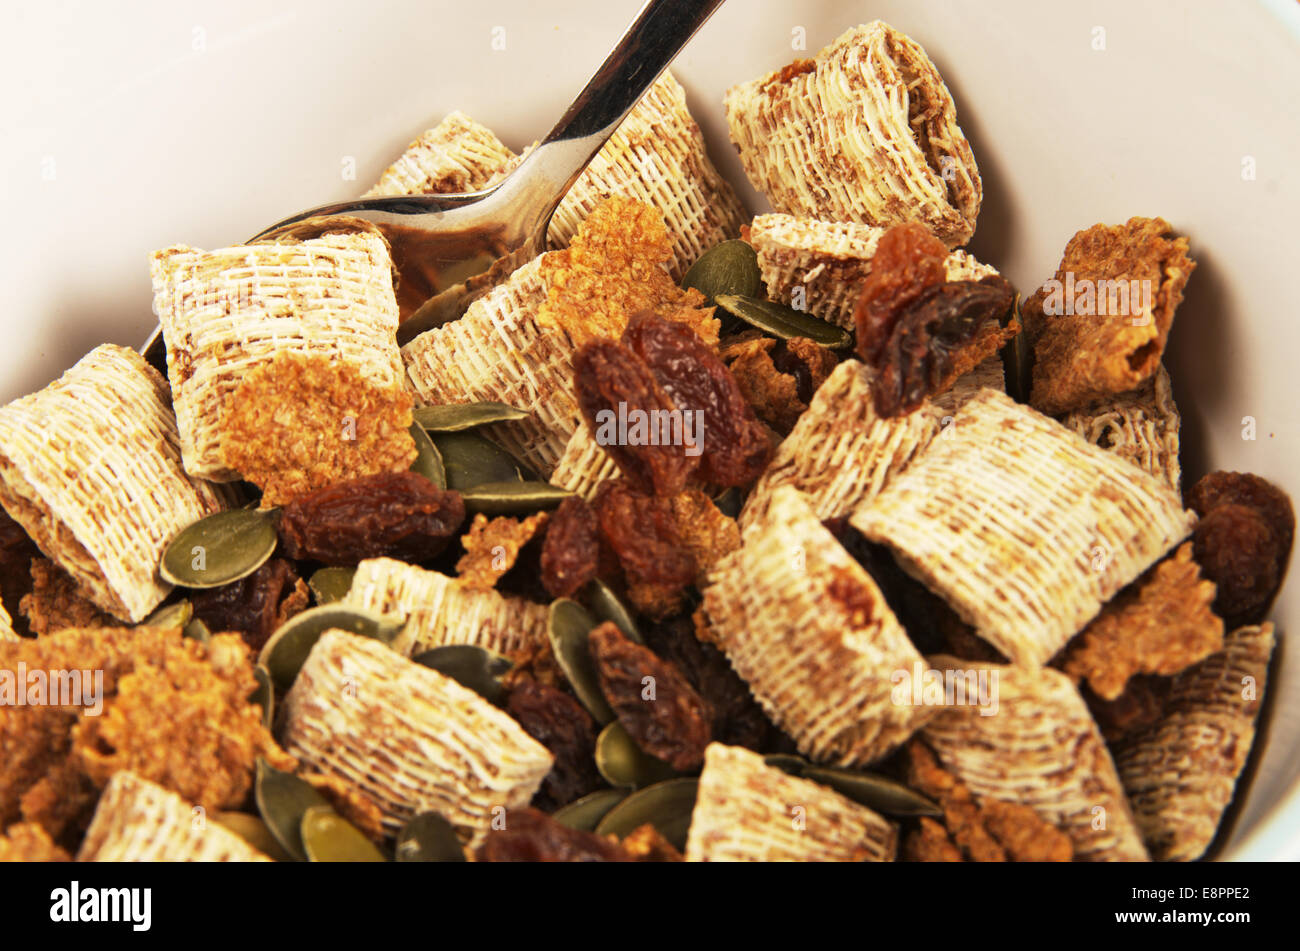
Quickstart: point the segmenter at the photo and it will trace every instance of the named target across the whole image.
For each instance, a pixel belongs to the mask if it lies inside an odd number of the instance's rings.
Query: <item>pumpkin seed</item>
[[[336,628],[391,644],[399,634],[403,625],[393,619],[368,611],[336,604],[328,604],[313,608],[296,615],[279,628],[265,644],[258,658],[258,663],[266,667],[274,684],[281,689],[288,689],[320,636],[327,630]]]
[[[736,486],[723,491],[712,500],[716,508],[726,516],[733,519],[738,517],[742,507],[743,500],[741,491]]]
[[[250,697],[250,701],[263,707],[263,722],[267,730],[271,728],[274,712],[274,699],[275,695],[269,672],[265,666],[258,664],[254,666],[253,673],[258,686]]]
[[[308,585],[318,606],[337,602],[343,600],[350,590],[355,573],[355,568],[332,566],[319,569],[308,579]]]
[[[791,774],[829,787],[854,801],[887,815],[902,817],[909,816],[940,816],[943,812],[935,803],[900,782],[876,773],[833,767],[816,766],[796,755],[774,754],[765,757],[763,762]]]
[[[139,624],[143,627],[174,628],[185,629],[193,617],[193,606],[188,600],[181,600],[172,604],[161,606]]]
[[[681,284],[682,288],[694,288],[703,293],[711,305],[718,295],[758,296],[763,288],[761,273],[754,248],[743,240],[733,239],[720,243],[707,251],[692,265],[683,278]]]
[[[483,436],[473,431],[434,433],[431,437],[444,462],[447,488],[462,492],[484,484],[522,481],[523,477],[519,463],[507,452]]]
[[[302,815],[300,832],[307,860],[311,862],[339,862],[343,863],[386,862],[387,858],[363,833],[328,806],[314,806],[308,808]]]
[[[1020,295],[1016,294],[1012,311],[1014,318],[1021,326],[1022,331],[1005,344],[1001,353],[1007,392],[1014,399],[1025,404],[1029,401],[1032,379],[1033,351],[1024,328]]]
[[[207,625],[200,619],[194,617],[184,628],[182,634],[183,637],[195,640],[205,645],[209,645],[211,638],[211,632]]]
[[[308,809],[314,807],[332,808],[323,795],[306,781],[293,774],[276,769],[260,757],[257,763],[255,783],[255,798],[260,815],[276,841],[296,861],[307,861],[302,837],[302,819]]]
[[[600,835],[614,835],[621,839],[646,823],[652,824],[661,835],[680,851],[685,849],[691,818],[698,792],[698,780],[694,778],[680,778],[664,781],[637,791],[612,808],[597,825],[595,832]]]
[[[778,303],[751,296],[721,295],[715,299],[718,306],[756,328],[782,339],[805,337],[829,349],[841,349],[851,345],[852,337],[846,330],[803,312]]]
[[[440,489],[447,489],[447,477],[441,453],[423,428],[418,423],[411,426],[410,432],[417,449],[417,456],[410,468],[411,471],[423,476]]]
[[[435,647],[411,658],[414,662],[442,673],[497,706],[503,706],[508,692],[501,679],[513,666],[513,662],[508,658],[474,645],[457,644]]]
[[[595,761],[599,774],[612,786],[618,788],[643,788],[679,775],[669,764],[641,750],[626,730],[617,720],[608,724],[598,736],[595,749]]]
[[[467,513],[473,514],[481,512],[490,516],[530,514],[542,510],[554,508],[574,493],[570,490],[557,487],[545,482],[531,481],[506,481],[480,484],[461,493]]]
[[[552,814],[552,818],[569,828],[590,832],[594,831],[598,824],[611,809],[626,798],[628,794],[625,790],[613,789],[606,789],[591,793],[563,807]]]
[[[830,787],[850,799],[883,814],[900,817],[909,816],[941,816],[943,812],[934,802],[907,786],[892,779],[875,773],[836,768],[810,766],[804,772],[804,778]]]
[[[274,837],[264,821],[257,816],[239,812],[217,812],[212,817],[213,821],[237,835],[260,852],[277,862],[293,861],[291,857]]]
[[[182,530],[165,549],[159,568],[161,577],[168,583],[194,589],[216,588],[237,581],[253,573],[271,557],[278,542],[276,527],[277,509],[263,510],[244,508],[218,512],[205,517]]]
[[[530,417],[530,413],[500,402],[484,401],[475,403],[420,407],[413,411],[415,422],[428,432],[458,432],[489,424],[522,420]]]
[[[595,666],[588,648],[588,636],[597,624],[596,619],[579,604],[569,599],[558,599],[550,605],[548,623],[548,632],[554,656],[580,701],[598,723],[604,725],[616,718],[601,690]]]
[[[597,578],[592,580],[588,587],[588,604],[597,621],[612,621],[631,640],[638,644],[645,644],[631,613],[610,588]]]
[[[455,830],[447,820],[437,813],[427,812],[415,816],[405,825],[397,837],[395,855],[395,862],[466,862],[464,848]]]

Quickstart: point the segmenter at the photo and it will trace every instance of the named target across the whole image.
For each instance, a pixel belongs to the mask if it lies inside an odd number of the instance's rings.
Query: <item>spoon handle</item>
[[[521,204],[528,203],[535,216],[530,223],[535,230],[544,229],[563,197],[614,130],[724,0],[648,0],[626,32],[556,125],[501,187],[509,189],[512,182],[528,195]]]

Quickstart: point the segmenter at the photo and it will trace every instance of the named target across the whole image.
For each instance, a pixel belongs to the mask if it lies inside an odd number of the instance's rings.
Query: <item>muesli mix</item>
[[[1084,228],[1068,242],[1056,275],[1024,298],[994,267],[963,250],[977,226],[982,181],[946,85],[918,43],[877,21],[848,31],[821,52],[729,90],[725,117],[745,171],[774,209],[751,220],[711,162],[677,80],[665,73],[586,170],[551,222],[549,249],[473,301],[464,314],[398,347],[399,323],[436,288],[437,276],[398,273],[381,233],[343,221],[275,240],[208,251],[177,245],[152,255],[154,299],[167,349],[164,368],[121,346],[99,346],[47,388],[0,408],[0,859],[315,861],[1193,861],[1209,852],[1248,765],[1275,641],[1268,610],[1285,576],[1295,525],[1288,496],[1257,475],[1216,471],[1186,485],[1179,463],[1179,416],[1162,356],[1194,264],[1187,239],[1158,217]],[[481,190],[511,173],[520,159],[473,119],[456,112],[410,145],[369,195]]]

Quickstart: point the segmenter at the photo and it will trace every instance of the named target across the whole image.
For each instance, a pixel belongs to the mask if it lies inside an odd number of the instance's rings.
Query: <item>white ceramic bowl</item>
[[[294,210],[358,195],[413,137],[453,109],[466,110],[517,149],[545,133],[636,12],[641,0],[469,3],[453,0],[180,3],[148,0],[129,5],[31,1],[9,7],[0,70],[3,208],[0,403],[40,387],[101,341],[139,345],[153,327],[147,253],[176,241],[210,248],[235,243]],[[1300,7],[1292,0],[1263,2],[1093,0],[1068,4],[1020,0],[961,1],[729,0],[674,65],[716,161],[756,212],[766,208],[746,182],[727,138],[720,100],[727,87],[819,49],[849,26],[881,17],[923,43],[949,83],[983,176],[985,199],[972,249],[1025,290],[1051,276],[1069,235],[1098,221],[1118,223],[1133,215],[1162,215],[1190,238],[1197,267],[1166,353],[1183,419],[1185,477],[1220,467],[1257,472],[1300,496],[1300,426],[1293,389],[1300,332],[1291,286],[1300,208],[1300,131],[1292,113],[1300,79]],[[1226,855],[1245,858],[1300,858],[1300,645],[1283,639],[1266,747]],[[1300,594],[1292,584],[1275,608],[1280,632],[1297,628]],[[1241,438],[1246,416],[1255,419],[1256,440]]]

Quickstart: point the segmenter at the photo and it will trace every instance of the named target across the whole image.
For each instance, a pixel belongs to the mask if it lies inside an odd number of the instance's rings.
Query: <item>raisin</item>
[[[605,622],[590,633],[588,642],[603,694],[626,731],[641,749],[682,771],[701,766],[706,745],[710,742],[712,711],[675,665],[632,641],[613,622]]]
[[[290,595],[298,578],[292,563],[282,558],[272,558],[251,575],[223,587],[193,593],[190,598],[195,616],[214,632],[237,632],[254,651],[260,650],[282,621],[280,609],[286,597]]]
[[[564,500],[554,514],[548,527],[542,549],[540,566],[542,582],[547,592],[554,597],[569,597],[591,581],[597,574],[600,550],[600,532],[598,520],[590,505],[581,497],[575,496]]]
[[[596,733],[592,719],[577,701],[561,690],[543,685],[531,680],[523,680],[513,687],[507,699],[506,710],[523,728],[531,736],[547,748],[554,757],[554,764],[533,801],[535,806],[549,811],[572,802],[602,785],[594,763]]]
[[[900,313],[928,288],[944,283],[947,248],[920,223],[908,222],[889,228],[879,239],[869,275],[863,283],[855,309],[854,318],[857,335],[857,351],[864,361],[873,366],[879,362],[885,352]]]
[[[33,590],[32,561],[41,556],[40,550],[23,529],[4,509],[0,508],[0,600],[12,620],[13,630],[19,635],[28,636],[31,632],[26,618],[20,608],[20,601]]]
[[[657,654],[679,668],[712,711],[711,734],[718,742],[744,747],[759,752],[768,752],[779,739],[779,733],[722,652],[697,637],[690,617],[682,615],[652,627],[645,632],[646,644]]]
[[[684,325],[667,321],[646,310],[632,316],[621,340],[644,361],[678,409],[693,416],[683,422],[684,432],[690,419],[696,421],[689,429],[702,443],[701,474],[707,481],[719,486],[747,486],[761,474],[773,452],[767,434],[725,363],[700,337]]]
[[[602,538],[614,553],[630,581],[637,584],[686,585],[694,579],[696,572],[695,560],[684,546],[677,528],[671,499],[639,492],[625,480],[615,479],[602,484],[593,502]]]
[[[1193,536],[1195,558],[1205,575],[1218,586],[1213,608],[1231,629],[1263,620],[1286,571],[1294,536],[1294,513],[1288,496],[1280,489],[1254,474],[1219,471],[1206,475],[1187,492],[1187,503],[1201,516]]]
[[[332,565],[354,565],[368,558],[389,557],[416,563],[432,558],[444,549],[464,519],[464,504],[458,492],[438,489],[431,481],[411,471],[367,476],[335,484],[299,497],[284,507],[280,523],[280,537],[290,558],[314,560]]]
[[[589,832],[568,828],[535,807],[508,811],[504,828],[490,831],[475,854],[475,860],[481,862],[629,862],[634,860],[618,842]]]
[[[615,341],[600,339],[586,344],[578,350],[573,359],[577,401],[586,421],[598,442],[615,461],[625,476],[641,489],[662,494],[674,494],[682,489],[699,464],[698,454],[690,455],[683,439],[673,440],[674,421],[678,420],[678,428],[684,427],[685,420],[680,418],[675,403],[645,361],[630,349]],[[621,420],[627,420],[626,432],[618,432]],[[695,336],[691,330],[683,328],[688,335]]]
[[[778,342],[773,351],[774,366],[778,371],[792,375],[796,382],[799,399],[805,404],[810,404],[816,391],[839,363],[834,352],[807,338],[798,337]]]

